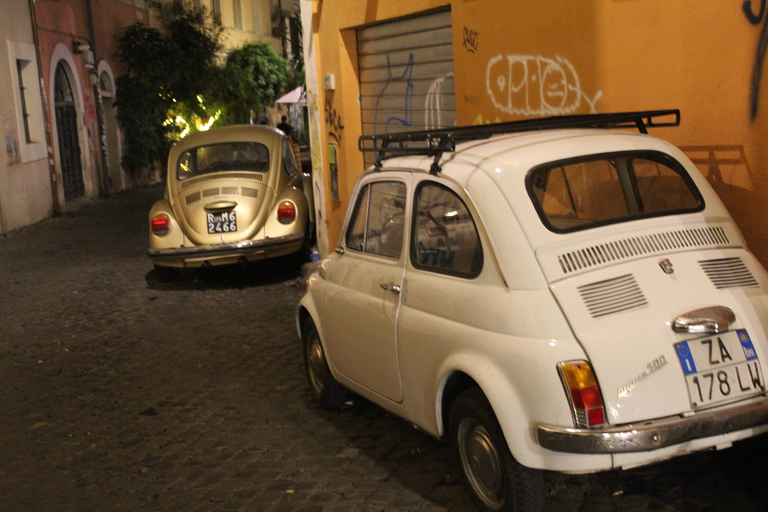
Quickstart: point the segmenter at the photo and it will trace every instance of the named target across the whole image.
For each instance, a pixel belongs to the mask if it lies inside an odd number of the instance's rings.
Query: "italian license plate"
[[[693,408],[701,408],[758,394],[766,388],[756,351],[746,330],[740,329],[709,337],[676,343],[675,348],[687,382],[689,397]]]
[[[213,213],[207,213],[208,234],[232,232],[237,231],[237,225],[236,214],[233,210],[229,212]]]

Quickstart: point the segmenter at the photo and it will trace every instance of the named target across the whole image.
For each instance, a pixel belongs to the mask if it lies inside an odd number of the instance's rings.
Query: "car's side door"
[[[366,389],[395,402],[402,401],[402,387],[398,363],[398,350],[396,336],[396,322],[401,300],[401,290],[407,251],[405,234],[409,208],[408,193],[411,182],[411,173],[388,171],[366,177],[360,184],[337,252],[341,252],[327,278],[329,285],[324,301],[327,320],[324,327],[329,362],[341,376]]]
[[[493,325],[486,317],[497,314],[505,294],[491,257],[481,236],[475,211],[468,207],[469,201],[459,186],[447,180],[426,176],[414,181],[409,241],[409,259],[407,263],[397,327],[400,370],[404,389],[403,416],[431,432],[437,432],[436,411],[438,388],[447,361],[453,364],[482,351],[487,339],[487,329]]]

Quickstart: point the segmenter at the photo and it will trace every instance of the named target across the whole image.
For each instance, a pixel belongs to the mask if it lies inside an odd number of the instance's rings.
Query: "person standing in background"
[[[277,124],[277,128],[284,132],[285,134],[290,136],[292,131],[292,127],[287,121],[287,116],[283,115],[281,119],[281,122]]]

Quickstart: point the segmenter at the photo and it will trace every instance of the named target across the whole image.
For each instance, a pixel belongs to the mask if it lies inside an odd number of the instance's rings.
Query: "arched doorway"
[[[65,62],[61,60],[56,67],[54,82],[54,101],[58,144],[64,195],[66,201],[75,199],[84,195],[85,191],[82,171],[80,147],[78,135],[77,120],[77,111],[70,81]]]
[[[101,70],[99,74],[99,86],[102,99],[102,105],[104,120],[104,132],[107,155],[109,184],[109,190],[112,192],[126,188],[125,180],[121,168],[120,144],[119,140],[117,114],[114,102],[115,97],[114,90],[114,83],[110,73],[105,70]],[[103,66],[100,63],[99,68]]]

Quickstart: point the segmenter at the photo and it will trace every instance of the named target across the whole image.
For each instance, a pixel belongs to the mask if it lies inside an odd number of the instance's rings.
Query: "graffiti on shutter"
[[[371,26],[357,30],[358,57],[361,95],[362,134],[366,135],[379,134],[452,126],[456,124],[451,17],[450,10]],[[366,163],[372,163],[373,154],[366,154]]]

